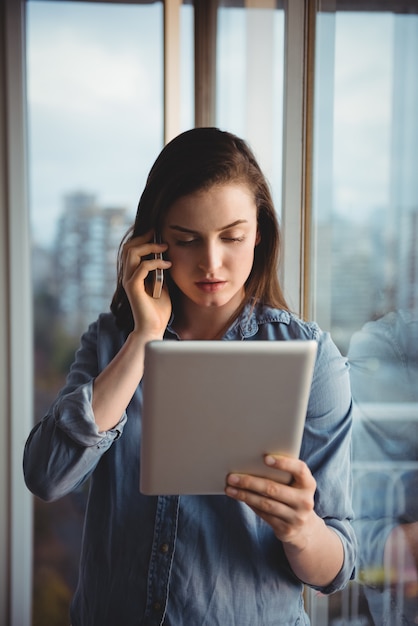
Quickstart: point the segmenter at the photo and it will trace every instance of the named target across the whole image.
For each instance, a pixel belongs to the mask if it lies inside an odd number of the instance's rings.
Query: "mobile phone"
[[[163,273],[163,269],[157,268],[153,273],[153,298],[160,298],[161,296],[163,285],[164,276]],[[163,259],[162,253],[154,253],[154,259]],[[160,243],[161,241],[160,237],[154,234],[154,243]]]

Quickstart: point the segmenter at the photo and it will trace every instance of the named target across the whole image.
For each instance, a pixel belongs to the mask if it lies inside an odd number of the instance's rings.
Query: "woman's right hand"
[[[164,243],[154,243],[153,238],[153,232],[151,231],[143,235],[132,239],[125,243],[122,253],[122,283],[130,304],[134,321],[134,331],[139,331],[150,339],[158,339],[162,338],[171,314],[171,303],[167,287],[164,285],[160,298],[152,298],[152,289],[146,280],[150,273],[159,268],[166,271],[171,266],[171,262],[153,257],[153,253],[162,253],[166,251],[168,246]]]

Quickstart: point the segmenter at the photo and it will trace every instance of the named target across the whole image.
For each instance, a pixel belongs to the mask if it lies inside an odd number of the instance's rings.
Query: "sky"
[[[34,239],[46,245],[53,238],[57,214],[62,210],[62,196],[77,189],[97,194],[98,203],[108,206],[125,206],[134,213],[147,173],[163,143],[162,78],[162,12],[159,4],[136,6],[95,5],[60,2],[29,2],[28,7],[27,66],[29,143],[30,199]]]
[[[36,243],[48,247],[54,239],[56,220],[62,210],[64,194],[79,190],[95,194],[100,206],[126,206],[133,215],[148,172],[163,143],[162,5],[158,2],[144,6],[34,1],[28,3],[27,30],[27,71],[30,207],[33,236]],[[332,198],[333,210],[347,215],[360,217],[369,211],[388,206],[390,194],[391,140],[394,48],[394,17],[389,14],[361,14],[322,15],[318,22],[316,135],[315,140],[315,172],[318,199],[333,179]],[[242,120],[245,102],[253,93],[252,83],[241,89],[238,83],[249,83],[249,57],[245,59],[245,24],[240,13],[229,10],[228,18],[220,21],[222,29],[218,70],[225,97],[218,102],[218,114],[224,128],[246,135]],[[274,121],[274,157],[271,167],[280,168],[282,110],[277,103],[282,98],[282,49],[264,82],[267,91],[269,82],[278,81],[276,90],[259,95],[260,110],[274,96],[274,116],[266,119]],[[184,81],[183,122],[185,128],[192,126],[191,63],[190,12],[185,22],[182,77]],[[283,32],[283,19],[275,27],[275,47]]]

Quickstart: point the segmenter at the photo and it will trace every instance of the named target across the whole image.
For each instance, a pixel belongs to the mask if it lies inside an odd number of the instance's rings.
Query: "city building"
[[[126,208],[114,207],[103,208],[99,205],[95,196],[78,190],[64,197],[64,210],[58,222],[56,239],[53,254],[58,305],[68,332],[78,334],[102,312],[108,311],[116,283],[116,264],[119,245],[132,222],[132,217],[128,216]]]

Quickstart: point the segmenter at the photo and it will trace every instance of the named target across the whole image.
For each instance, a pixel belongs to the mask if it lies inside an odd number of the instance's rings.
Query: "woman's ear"
[[[256,246],[260,243],[261,239],[261,235],[259,229],[257,228],[255,243],[255,247]]]

